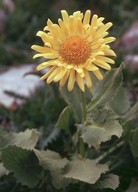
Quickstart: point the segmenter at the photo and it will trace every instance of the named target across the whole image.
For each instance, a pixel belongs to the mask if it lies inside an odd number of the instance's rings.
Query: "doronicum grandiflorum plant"
[[[91,16],[91,11],[87,10],[84,14],[79,11],[75,11],[71,16],[65,10],[61,11],[62,19],[58,19],[58,24],[54,24],[49,18],[44,31],[40,31],[36,34],[43,40],[43,45],[33,45],[32,49],[38,52],[34,56],[34,58],[43,57],[43,62],[37,66],[37,71],[42,70],[43,75],[40,79],[45,80],[49,84],[59,82],[59,93],[65,101],[67,105],[61,112],[56,123],[52,122],[54,125],[51,129],[51,135],[42,142],[40,137],[39,145],[36,145],[39,139],[39,132],[35,129],[27,129],[26,131],[17,133],[4,133],[2,139],[8,143],[2,145],[1,157],[3,173],[12,172],[16,178],[18,182],[29,187],[34,188],[40,191],[42,186],[51,186],[51,191],[70,191],[70,186],[76,186],[80,192],[93,191],[93,192],[106,190],[108,188],[115,190],[119,187],[119,177],[116,172],[119,167],[124,161],[125,139],[127,140],[132,152],[134,156],[138,156],[138,151],[136,147],[136,138],[133,134],[137,131],[135,121],[138,111],[138,102],[132,106],[126,93],[126,89],[122,85],[122,70],[124,66],[123,62],[118,68],[111,69],[111,65],[115,63],[112,57],[116,56],[114,52],[108,45],[116,39],[113,37],[109,37],[107,30],[112,26],[111,22],[104,24],[104,18],[96,15]],[[62,140],[63,146],[58,146],[64,149],[59,153],[48,149],[47,143],[57,139]],[[133,125],[133,130],[128,126]],[[51,91],[49,97],[54,93]],[[48,115],[48,108],[46,112]]]

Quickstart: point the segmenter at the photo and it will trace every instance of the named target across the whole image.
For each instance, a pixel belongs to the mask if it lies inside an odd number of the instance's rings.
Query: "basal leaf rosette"
[[[109,57],[115,56],[115,54],[108,44],[114,41],[116,39],[113,37],[106,37],[108,34],[107,30],[112,26],[111,21],[105,24],[103,23],[104,17],[97,18],[99,17],[95,14],[91,19],[91,11],[87,10],[84,14],[79,11],[77,11],[70,15],[64,10],[61,11],[62,19],[58,18],[58,24],[54,24],[49,18],[47,24],[43,31],[38,31],[37,35],[41,38],[44,44],[43,46],[35,45],[32,46],[32,49],[38,52],[33,58],[44,57],[46,61],[38,65],[37,70],[42,70],[46,68],[48,69],[46,73],[41,77],[42,80],[46,80],[48,84],[52,82],[59,82],[59,86],[63,87],[68,80],[67,87],[68,91],[72,91],[75,81],[83,92],[85,91],[85,83],[88,88],[92,88],[92,83],[90,75],[91,71],[99,80],[103,80],[103,76],[99,69],[102,68],[107,70],[111,70],[110,64],[114,64],[114,60]]]

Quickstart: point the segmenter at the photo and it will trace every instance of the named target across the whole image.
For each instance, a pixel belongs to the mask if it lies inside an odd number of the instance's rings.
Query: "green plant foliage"
[[[123,130],[121,124],[116,120],[108,120],[102,125],[95,123],[92,124],[85,127],[82,127],[82,137],[85,143],[87,143],[89,147],[96,147],[94,148],[99,149],[101,143],[106,141],[110,140],[113,135],[115,135],[120,138],[122,134]]]
[[[25,149],[32,149],[36,144],[38,140],[39,135],[38,131],[34,129],[30,130],[31,129],[27,129],[23,132],[15,133],[13,132],[1,131],[0,138],[0,148],[4,148],[10,145],[15,145],[19,147],[21,147]]]
[[[99,123],[97,124],[102,124],[106,122],[108,120],[114,120],[119,118],[118,114],[117,114],[111,109],[109,105],[105,106],[101,106],[99,109],[99,107],[95,108],[96,109],[91,112],[89,112],[87,113],[86,124],[88,124],[88,125],[93,123],[94,122]]]
[[[138,100],[133,106],[124,116],[125,121],[129,121],[137,118],[138,116]]]
[[[25,101],[24,105],[19,106],[15,112],[11,115],[10,116],[15,123],[16,126],[19,127],[19,130],[23,130],[27,128],[25,127],[34,127],[39,129],[39,127],[42,127],[44,129],[44,133],[47,129],[47,133],[49,134],[49,130],[48,129],[49,125],[53,124],[56,122],[59,115],[61,111],[65,106],[65,103],[61,97],[59,97],[59,93],[57,87],[53,86],[48,86],[47,84],[43,84],[45,85],[41,86],[37,89],[36,90],[35,94],[32,94],[30,98]]]
[[[74,87],[73,91],[69,93],[65,85],[61,90],[61,93],[64,99],[69,106],[71,106],[71,107],[73,111],[76,122],[80,122],[82,119],[83,113],[82,104],[81,100],[82,101],[81,93],[77,86]]]
[[[137,192],[138,190],[138,182],[134,179],[133,178],[129,187],[126,191],[127,192]]]
[[[111,100],[112,100],[121,85],[122,79],[122,69],[124,68],[124,64],[121,64],[119,68],[111,70],[110,72],[107,72],[105,76],[103,81],[99,82],[98,86],[97,84],[97,90],[96,88],[95,93],[90,103],[88,104],[87,109],[88,112],[92,111],[95,107],[105,104]]]
[[[0,177],[4,175],[8,175],[9,171],[4,167],[2,163],[0,163]]]
[[[36,186],[39,182],[41,178],[42,175],[41,168],[38,164],[38,161],[36,157],[32,151],[24,149],[20,147],[14,146],[8,146],[8,147],[2,150],[2,156],[1,156],[4,167],[10,171],[12,171],[18,182],[19,182],[23,185],[28,185],[26,186],[32,187]]]
[[[66,172],[64,176],[66,177],[64,178],[68,178],[77,180],[92,184],[96,183],[96,181],[100,178],[101,174],[106,172],[107,170],[108,172],[108,166],[105,164],[96,164],[98,163],[94,160],[84,159],[75,159],[71,161],[68,164]]]
[[[39,132],[34,129],[26,129],[25,131],[16,133],[2,129],[0,133],[1,161],[1,175],[5,175],[10,172],[12,172],[18,183],[35,189],[35,187],[48,184],[50,181],[50,184],[54,190],[65,190],[70,188],[70,186],[81,183],[90,184],[90,188],[94,190],[100,190],[109,189],[116,190],[119,185],[119,177],[111,172],[113,166],[118,166],[114,156],[113,157],[109,154],[114,154],[114,151],[124,145],[124,141],[116,142],[115,146],[112,144],[113,136],[121,137],[123,132],[123,127],[125,131],[124,137],[127,139],[134,157],[138,157],[137,144],[137,131],[136,126],[129,126],[129,122],[136,118],[137,114],[137,104],[131,107],[124,88],[121,87],[122,74],[121,73],[123,68],[122,66],[117,69],[114,69],[110,72],[108,72],[105,78],[110,77],[112,81],[99,82],[95,87],[94,95],[89,95],[84,98],[85,95],[78,91],[76,86],[73,93],[68,94],[66,88],[61,90],[61,93],[68,105],[68,106],[63,109],[60,114],[56,124],[53,117],[48,121],[48,127],[52,127],[50,133],[45,139],[39,138]],[[57,135],[64,145],[64,151],[62,151],[62,156],[53,150],[55,148],[51,145],[58,140]],[[52,93],[49,98],[51,102],[51,96],[53,102],[52,107],[54,104],[55,95]],[[118,105],[122,102],[124,106],[123,110]],[[106,91],[99,91],[103,85]],[[46,149],[44,148],[47,147],[52,146],[52,150]],[[62,147],[58,143],[57,151]],[[108,145],[107,141],[110,141],[112,145]],[[38,149],[34,148],[38,142]],[[88,150],[93,155],[89,156]],[[90,102],[89,97],[93,97]],[[119,100],[116,105],[115,100]],[[71,131],[75,126],[75,131]],[[63,131],[66,135],[61,135]],[[48,102],[46,106],[50,106]],[[44,183],[39,185],[41,181]],[[55,141],[53,143],[53,136]],[[51,125],[51,122],[55,122]],[[110,99],[111,97],[115,99]]]
[[[132,134],[130,136],[130,140],[129,141],[132,152],[135,157],[138,157],[138,128],[137,128],[133,130],[132,130],[130,134]]]
[[[110,188],[111,189],[115,190],[119,185],[119,177],[117,175],[111,174],[106,174],[108,175],[104,176],[96,183],[97,187],[97,188],[102,189]]]
[[[66,106],[68,107],[64,108],[60,115],[56,124],[56,127],[64,130],[67,134],[71,134],[70,129],[70,124],[71,126],[73,116],[72,111],[70,106]]]
[[[90,184],[90,189],[94,190],[104,190],[109,189],[116,190],[119,185],[119,177],[115,174],[111,170],[119,167],[118,163],[124,162],[124,156],[117,156],[122,159],[117,163],[116,155],[114,155],[114,151],[119,151],[125,143],[121,137],[123,132],[124,137],[130,146],[131,151],[134,157],[138,157],[137,144],[137,138],[138,138],[136,126],[134,121],[137,116],[137,103],[131,107],[130,103],[126,94],[126,90],[121,85],[123,64],[120,67],[109,72],[105,76],[105,80],[101,81],[95,85],[95,89],[92,96],[91,91],[87,96],[87,90],[85,95],[80,92],[77,86],[74,88],[73,92],[69,94],[65,87],[59,91],[68,105],[67,107],[63,108],[64,103],[56,92],[57,88],[49,88],[50,93],[49,98],[45,101],[47,108],[46,112],[44,107],[45,115],[47,119],[45,123],[46,128],[38,131],[35,129],[26,129],[25,131],[16,133],[11,131],[9,132],[1,128],[0,136],[1,160],[1,175],[5,175],[9,172],[12,172],[18,183],[35,189],[38,185],[38,190],[44,185],[51,185],[53,190],[68,190],[72,186],[79,184]],[[55,112],[54,104],[56,99],[57,106],[60,106],[59,101],[62,101],[62,109],[56,124],[56,118],[57,114],[53,116]],[[119,143],[115,139],[115,146],[113,142],[115,138],[114,136],[121,138]],[[47,135],[39,138],[39,132],[46,134]],[[56,152],[54,151],[60,151],[62,155]],[[45,131],[51,129],[47,134]],[[37,149],[34,147],[38,144]],[[122,103],[123,109],[120,106]],[[111,146],[107,143],[110,142]],[[46,151],[45,148],[49,148]],[[48,110],[50,110],[50,115]]]
[[[53,184],[57,189],[65,187],[67,184],[68,186],[69,181],[63,177],[63,171],[68,162],[69,161],[65,158],[61,158],[59,154],[55,152],[49,150],[45,151],[39,151],[35,149],[34,151],[36,155],[39,160],[40,165],[43,167],[45,168],[43,169],[49,170],[52,178],[52,182]]]
[[[117,93],[113,99],[112,100],[110,104],[112,108],[116,113],[120,115],[125,115],[123,114],[127,113],[131,106],[130,100],[129,99],[127,90],[123,87],[120,87]]]

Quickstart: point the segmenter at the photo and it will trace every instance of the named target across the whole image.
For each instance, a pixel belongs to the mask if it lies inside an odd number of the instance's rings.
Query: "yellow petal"
[[[52,71],[50,75],[48,76],[47,81],[48,84],[52,82],[56,74],[58,74],[60,72],[60,68],[56,68],[56,69]]]
[[[92,64],[86,68],[88,71],[96,71],[100,68],[97,67],[93,64]]]
[[[39,71],[47,67],[52,65],[52,63],[50,62],[44,62],[40,64],[39,64],[36,69]]]
[[[33,45],[31,48],[36,51],[42,53],[48,53],[52,51],[51,48],[41,46],[37,45]]]
[[[116,38],[112,37],[108,37],[104,39],[104,43],[107,44],[105,43],[110,43],[114,41],[115,41]]]
[[[107,70],[111,70],[111,66],[104,61],[104,60],[97,59],[94,61],[94,65],[95,64],[102,68]]]
[[[87,70],[84,71],[85,75],[85,78],[87,87],[90,88],[92,87],[92,81],[89,74]]]
[[[108,30],[113,24],[110,22],[107,23],[100,28],[98,28],[100,29],[96,31],[99,32],[99,31],[102,32],[104,32]]]
[[[81,19],[78,19],[77,24],[77,29],[80,34],[82,34],[83,28],[82,24]]]
[[[103,76],[99,70],[93,72],[95,75],[99,80],[103,80]]]
[[[83,79],[84,75],[84,72],[82,67],[77,66],[73,68],[78,72],[76,73],[80,73],[79,74]]]
[[[70,16],[69,21],[69,26],[70,34],[74,35],[72,34],[75,33],[77,28],[76,23],[73,16]]]
[[[95,36],[94,40],[97,40],[106,36],[110,33],[107,32],[101,32],[103,33],[99,32],[101,33],[96,32],[96,36]]]
[[[68,91],[72,91],[73,87],[74,87],[75,79],[75,71],[72,69],[71,68],[68,82],[67,88],[68,86]]]
[[[64,10],[61,11],[62,17],[64,22],[67,23],[69,22],[69,18],[68,13]]]
[[[80,19],[82,20],[83,16],[83,13],[79,12],[81,11],[77,11],[73,13],[73,18],[74,16],[75,20]]]
[[[49,27],[54,23],[49,19],[48,19],[47,24],[48,28]]]
[[[67,69],[63,69],[63,67],[57,75],[56,74],[53,81],[56,82],[57,82],[63,78],[67,72]]]
[[[101,17],[97,19],[97,23],[98,25],[106,18],[103,17]]]
[[[68,36],[69,35],[69,31],[66,23],[65,23],[60,19],[58,19],[59,26],[60,26],[64,33],[64,37]]]
[[[85,67],[89,67],[87,66],[91,65],[92,61],[91,59],[88,59],[84,65]]]
[[[109,49],[105,49],[104,51],[105,55],[110,56],[116,56],[116,55],[114,51]]]
[[[54,71],[56,67],[54,66],[50,68],[45,75],[44,75],[39,79],[44,80],[45,79]]]
[[[109,64],[114,64],[115,62],[115,61],[107,57],[103,56],[97,56],[98,59],[103,60],[106,62],[111,63]]]
[[[42,57],[50,59],[55,59],[59,56],[57,54],[53,53],[47,53],[45,54],[35,54],[33,57],[33,59],[40,57]]]
[[[96,49],[97,50],[93,50],[92,57],[95,58],[94,62],[96,60],[96,56],[102,55],[100,56],[105,55],[104,51],[99,51]]]
[[[43,30],[45,31],[49,31],[49,27],[47,26],[45,26]]]
[[[99,17],[95,14],[96,15],[93,15],[91,22],[91,27],[95,27],[97,23],[97,18]]]
[[[85,68],[90,71],[95,71],[99,69],[93,64],[94,60],[88,59],[85,65]]]
[[[76,79],[77,83],[82,91],[84,92],[84,81],[77,72],[76,74]]]
[[[88,9],[85,13],[83,21],[83,25],[89,24],[91,15],[91,11],[89,10]]]
[[[62,87],[64,86],[69,76],[69,72],[71,71],[68,71],[65,75],[60,81],[59,86]]]
[[[42,31],[38,31],[36,35],[37,36],[41,37],[41,38],[44,43],[49,42],[50,42],[50,40],[49,35]]]
[[[49,30],[52,35],[53,36],[57,36],[58,34],[58,30],[55,29],[55,25],[57,24],[53,24],[51,25],[50,25],[48,29],[49,29]]]

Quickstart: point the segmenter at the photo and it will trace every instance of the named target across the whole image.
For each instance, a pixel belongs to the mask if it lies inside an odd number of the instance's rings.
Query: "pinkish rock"
[[[124,61],[129,69],[130,71],[130,72],[134,73],[137,69],[138,71],[138,53],[137,55],[129,54],[130,55],[126,55],[124,58]]]
[[[133,50],[134,48],[138,48],[138,21],[134,22],[133,24],[123,36],[121,40],[121,46],[127,51]]]
[[[15,5],[12,0],[4,0],[3,3],[6,10],[10,13],[14,12],[15,8]]]
[[[2,10],[0,10],[0,33],[3,33],[5,30],[7,17],[4,11]]]

